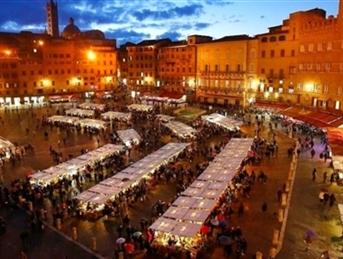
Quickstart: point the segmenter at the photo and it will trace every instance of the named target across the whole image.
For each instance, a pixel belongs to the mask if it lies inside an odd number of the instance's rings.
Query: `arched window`
[[[279,41],[285,41],[286,39],[287,38],[283,35],[282,35],[280,36],[279,37]]]
[[[276,37],[275,36],[271,36],[273,37],[270,37],[269,41],[271,42],[275,42],[276,41]]]
[[[267,40],[268,42],[267,37],[263,37],[261,40],[261,42],[267,42]]]

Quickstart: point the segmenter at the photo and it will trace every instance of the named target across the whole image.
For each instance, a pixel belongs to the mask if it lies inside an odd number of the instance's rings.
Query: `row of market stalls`
[[[85,118],[91,118],[95,116],[95,112],[94,110],[80,109],[73,108],[73,109],[66,110],[65,113],[68,116],[72,116]]]
[[[91,103],[81,103],[83,104],[79,104],[77,107],[81,109],[93,110],[104,111],[106,108],[105,104]]]
[[[67,116],[53,115],[55,116],[48,117],[47,120],[48,122],[53,123],[58,123],[71,125],[78,126],[82,128],[89,127],[87,128],[105,129],[107,126],[108,122],[100,120],[92,119],[81,119],[78,117],[71,116]]]
[[[129,111],[135,110],[136,111],[144,111],[148,112],[153,110],[153,106],[152,105],[138,104],[130,104],[132,105],[128,105],[127,107]]]
[[[186,95],[178,94],[166,93],[164,93],[159,96],[145,96],[139,97],[143,104],[144,103],[151,105],[157,104],[158,105],[166,105],[168,106],[173,105],[177,107],[185,107],[187,104],[187,99]]]
[[[31,184],[39,186],[45,186],[53,184],[64,178],[69,179],[74,175],[83,171],[88,165],[92,165],[97,162],[103,162],[109,157],[113,155],[118,155],[123,149],[122,145],[107,144],[95,150],[89,152],[65,162],[58,165],[35,173],[30,176],[30,180]]]
[[[79,201],[79,209],[84,214],[96,214],[101,213],[106,203],[115,199],[121,192],[125,192],[127,189],[139,184],[142,179],[146,179],[148,180],[152,177],[152,173],[161,166],[169,163],[183,151],[188,145],[187,143],[169,143],[158,150],[135,163],[111,177],[103,181],[91,188],[72,198]]]
[[[125,122],[129,121],[131,118],[131,114],[129,113],[118,112],[112,111],[107,111],[109,112],[102,113],[101,116],[102,119],[107,121],[111,120],[116,120],[120,121]]]
[[[173,203],[169,209],[149,227],[155,231],[155,239],[158,244],[163,245],[167,245],[169,239],[174,240],[176,245],[189,249],[198,245],[201,240],[199,233],[204,223],[209,217],[211,212],[218,204],[218,200],[221,195],[227,188],[234,175],[240,170],[242,162],[246,157],[253,143],[253,138],[240,139],[235,138],[230,141],[205,170]]]
[[[239,130],[243,123],[242,121],[238,121],[231,117],[227,117],[223,115],[216,113],[215,113],[208,115],[204,115],[201,117],[202,119],[203,120],[217,125],[226,129],[230,131],[234,131]]]

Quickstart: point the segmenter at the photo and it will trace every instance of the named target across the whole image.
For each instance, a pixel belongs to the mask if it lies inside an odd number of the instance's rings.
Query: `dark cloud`
[[[263,19],[266,17],[263,15],[261,15],[260,18]]]
[[[191,16],[199,14],[202,11],[203,7],[201,4],[195,3],[196,4],[192,4],[180,7],[174,7],[167,10],[163,10],[153,11],[149,9],[145,9],[131,13],[132,17],[133,17],[139,21],[143,21],[148,19],[159,20],[165,20],[184,17],[187,16]]]
[[[197,22],[199,23],[195,23],[194,26],[195,29],[198,30],[204,29],[209,27],[211,24],[209,23]]]
[[[110,30],[106,31],[106,38],[112,39],[116,39],[117,40],[117,44],[118,46],[127,42],[130,42],[137,43],[141,41],[143,40],[141,39],[150,39],[151,37],[151,35],[147,33],[143,33],[139,32],[129,29],[118,29],[114,30]]]
[[[186,37],[180,33],[176,31],[170,31],[166,32],[162,34],[157,36],[157,40],[158,39],[168,38],[174,41],[181,40],[179,39],[183,39]]]

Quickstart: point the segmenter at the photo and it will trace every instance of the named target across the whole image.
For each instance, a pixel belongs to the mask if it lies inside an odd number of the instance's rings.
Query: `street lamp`
[[[89,60],[95,60],[96,58],[96,54],[91,50],[90,49],[87,53],[87,56]]]

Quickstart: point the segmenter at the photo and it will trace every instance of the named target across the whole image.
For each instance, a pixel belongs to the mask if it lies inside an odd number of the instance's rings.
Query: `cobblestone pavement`
[[[337,205],[330,209],[324,208],[318,201],[319,190],[324,187],[335,193],[338,201],[342,203],[341,187],[321,183],[322,170],[328,170],[328,176],[331,172],[331,168],[317,157],[311,159],[309,153],[301,153],[297,169],[289,212],[283,247],[277,258],[297,258],[301,259],[318,258],[321,251],[329,249],[332,254],[332,258],[338,258],[339,254],[330,245],[330,238],[341,234],[341,227],[338,217]],[[245,209],[244,214],[240,217],[235,213],[229,221],[229,226],[240,226],[248,243],[248,252],[245,258],[251,258],[256,251],[261,251],[266,259],[272,245],[273,229],[281,229],[281,224],[277,220],[276,213],[281,206],[277,201],[277,189],[282,187],[287,179],[290,160],[287,155],[287,149],[293,145],[293,140],[280,133],[277,139],[280,147],[276,157],[262,159],[262,163],[246,167],[249,172],[253,169],[256,173],[262,168],[268,176],[267,185],[255,183],[249,197],[239,197],[239,201],[243,202]],[[69,237],[73,226],[77,227],[80,246],[69,239],[64,238],[48,227],[34,237],[33,244],[26,249],[29,258],[63,258],[67,255],[71,258],[91,258],[98,257],[111,258],[116,238],[116,227],[120,222],[114,219],[93,221],[69,219],[63,224],[62,233]],[[49,154],[49,146],[57,147],[57,140],[63,138],[65,133],[55,128],[49,131],[49,141],[44,140],[43,135],[44,129],[39,129],[34,136],[31,129],[34,124],[34,118],[26,115],[26,110],[19,110],[18,115],[15,111],[7,114],[0,110],[0,114],[5,121],[5,126],[0,125],[0,135],[20,145],[31,143],[35,146],[35,153],[24,158],[18,166],[6,165],[4,173],[4,179],[7,185],[10,180],[25,177],[26,173],[53,166],[53,162]],[[6,256],[3,258],[16,258],[22,248],[19,235],[25,225],[27,217],[23,211],[17,209],[10,213],[2,207],[1,213],[8,220],[8,230],[1,240],[0,254]],[[139,226],[139,221],[142,216],[149,217],[152,205],[159,199],[169,199],[175,195],[175,186],[163,183],[151,189],[146,202],[138,204],[131,210],[130,215],[133,224]],[[76,134],[67,140],[67,147],[61,147],[61,153],[79,156],[81,148],[95,149],[97,145],[95,137],[82,134]],[[306,253],[303,241],[306,229],[313,229],[317,234],[310,250]],[[88,249],[91,245],[91,239],[94,235],[97,239],[99,254],[94,254]],[[221,246],[215,246],[211,258],[223,258]],[[312,168],[317,167],[318,173],[317,182],[312,182],[311,177]],[[243,127],[243,131],[251,137],[255,128],[251,127]],[[48,108],[34,109],[38,118],[43,113],[47,113]],[[261,207],[263,202],[267,202],[268,208],[266,213],[262,213]],[[315,145],[318,155],[322,148],[319,143]],[[56,107],[51,107],[49,114],[55,113]],[[26,136],[26,128],[30,128],[30,134]],[[145,257],[144,252],[135,257]],[[106,142],[102,139],[102,144]]]

